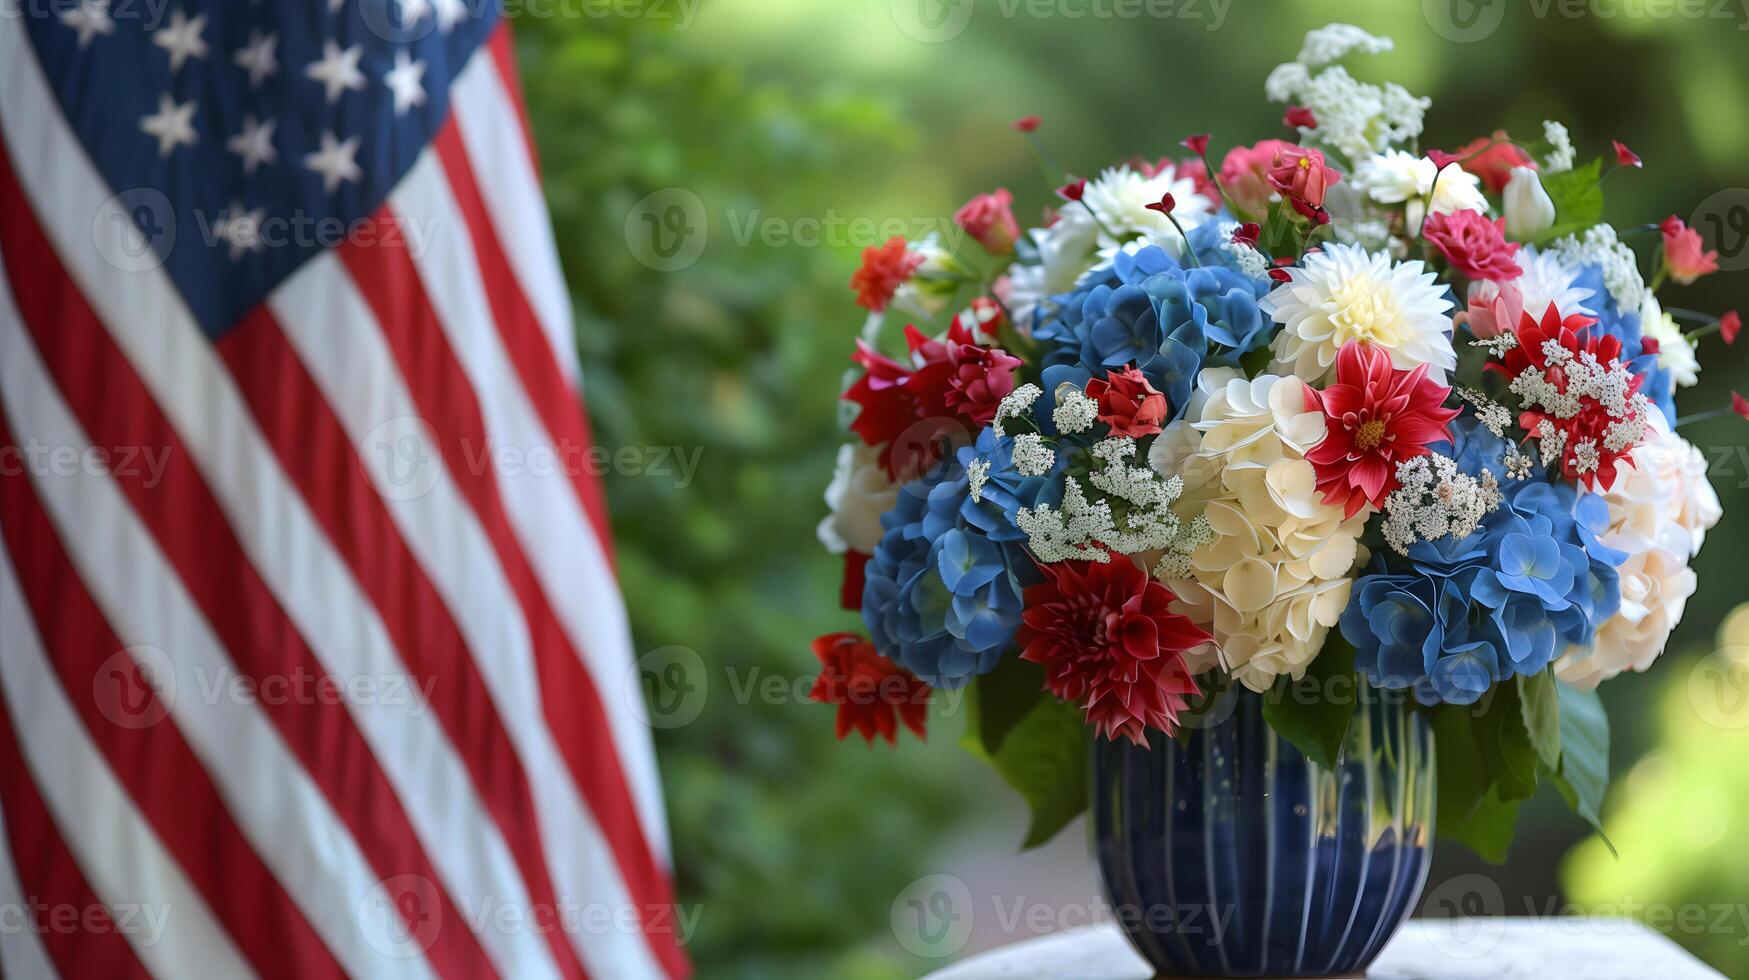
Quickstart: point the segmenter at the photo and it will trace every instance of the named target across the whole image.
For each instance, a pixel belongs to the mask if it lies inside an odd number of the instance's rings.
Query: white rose
[[[825,499],[832,511],[818,526],[818,538],[832,554],[841,554],[848,550],[871,554],[882,536],[880,517],[896,505],[898,488],[880,465],[878,449],[858,442],[841,446],[833,479],[825,493]]]

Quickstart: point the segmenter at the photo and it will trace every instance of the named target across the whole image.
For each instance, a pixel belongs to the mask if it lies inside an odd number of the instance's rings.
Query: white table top
[[[1721,976],[1665,937],[1634,921],[1603,918],[1416,919],[1404,926],[1367,973],[1368,980],[1508,980],[1570,977],[1598,980],[1724,980]],[[1129,946],[1114,923],[1026,940],[976,956],[928,976],[930,980],[1152,980],[1152,969]]]

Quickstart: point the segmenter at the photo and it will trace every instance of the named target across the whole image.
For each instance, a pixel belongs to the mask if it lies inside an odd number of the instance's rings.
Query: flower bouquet
[[[1101,863],[1113,898],[1146,904],[1155,890],[1241,908],[1217,962],[1175,922],[1123,925],[1157,967],[1196,974],[1330,974],[1362,968],[1415,903],[1436,807],[1442,832],[1501,859],[1517,805],[1548,780],[1594,825],[1606,783],[1607,728],[1594,686],[1654,664],[1697,584],[1688,564],[1721,514],[1699,451],[1678,435],[1675,389],[1696,384],[1701,340],[1735,341],[1740,320],[1664,309],[1657,292],[1717,270],[1716,258],[1678,218],[1620,231],[1603,221],[1605,180],[1642,163],[1626,146],[1582,163],[1564,127],[1548,121],[1534,142],[1495,132],[1448,152],[1421,147],[1429,100],[1353,78],[1342,63],[1390,49],[1390,41],[1343,24],[1310,32],[1298,57],[1272,71],[1265,86],[1292,137],[1235,146],[1214,166],[1208,134],[1183,138],[1184,157],[1120,163],[1082,180],[1057,168],[1034,116],[1016,122],[1058,190],[1044,225],[1021,232],[1005,188],[975,198],[954,217],[982,255],[938,237],[868,248],[851,284],[868,314],[845,392],[853,438],[841,451],[820,539],[845,559],[843,598],[867,628],[814,641],[823,669],[812,696],[838,707],[838,733],[894,739],[900,723],[922,737],[932,691],[969,695],[966,745],[1000,770],[1034,809],[1028,845],[1046,840],[1093,801]],[[1306,901],[1277,891],[1273,912],[1257,889],[1298,876]],[[1242,968],[1232,956],[1242,946],[1263,958]],[[1322,917],[1352,924],[1319,939]],[[1286,906],[1292,929],[1270,927]]]

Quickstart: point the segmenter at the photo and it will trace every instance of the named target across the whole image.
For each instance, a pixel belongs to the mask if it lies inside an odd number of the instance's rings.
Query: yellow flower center
[[[1311,165],[1310,159],[1306,157],[1302,157],[1298,162],[1299,168],[1303,170],[1309,170]]]
[[[1333,344],[1338,347],[1352,340],[1370,341],[1387,349],[1394,349],[1402,343],[1396,323],[1398,316],[1390,291],[1367,276],[1355,276],[1342,281],[1333,292],[1329,302],[1329,321],[1334,328]]]
[[[1357,430],[1354,444],[1359,451],[1370,451],[1376,448],[1383,439],[1387,427],[1383,421],[1375,419],[1362,423]]]

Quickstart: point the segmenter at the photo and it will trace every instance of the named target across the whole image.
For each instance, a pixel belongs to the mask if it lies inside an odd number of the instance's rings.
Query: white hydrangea
[[[1487,214],[1489,205],[1480,185],[1479,178],[1452,163],[1441,173],[1431,159],[1399,150],[1388,150],[1360,160],[1353,177],[1356,188],[1378,204],[1405,204],[1406,220],[1411,229],[1419,228],[1427,213],[1446,214],[1465,209]]]
[[[1683,387],[1697,386],[1700,367],[1695,343],[1684,334],[1672,316],[1663,310],[1655,296],[1648,290],[1641,305],[1640,314],[1643,335],[1656,341],[1660,347],[1656,358],[1660,366],[1671,372],[1676,383]]]
[[[1304,382],[1267,374],[1251,381],[1232,369],[1204,370],[1187,416],[1156,438],[1149,460],[1156,471],[1181,478],[1185,492],[1175,508],[1181,516],[1200,512],[1211,540],[1190,553],[1187,565],[1161,567],[1159,574],[1180,598],[1175,608],[1211,631],[1217,643],[1191,660],[1201,667],[1218,662],[1251,690],[1264,691],[1282,674],[1301,676],[1348,602],[1365,514],[1344,521],[1342,507],[1325,504],[1305,452],[1324,438],[1324,416],[1306,409]]]
[[[1632,465],[1618,459],[1614,484],[1603,496],[1609,506],[1610,522],[1601,543],[1629,555],[1619,569],[1621,610],[1600,626],[1591,648],[1570,647],[1556,665],[1559,678],[1584,690],[1628,670],[1644,671],[1663,651],[1697,585],[1689,562],[1699,552],[1707,533],[1723,515],[1717,496],[1707,479],[1707,464],[1702,452],[1673,431],[1657,412],[1645,442],[1632,451]]]
[[[1426,363],[1429,377],[1441,384],[1456,365],[1456,354],[1451,342],[1452,321],[1445,289],[1420,261],[1393,263],[1389,255],[1342,244],[1332,244],[1307,256],[1299,266],[1288,270],[1292,278],[1262,299],[1261,308],[1284,326],[1271,345],[1276,359],[1271,370],[1294,375],[1315,385],[1331,372],[1338,350],[1350,340],[1367,340],[1388,352],[1395,368],[1407,370]]]
[[[1575,162],[1575,151],[1567,128],[1561,123],[1545,119],[1543,126],[1545,140],[1551,144],[1551,149],[1545,156],[1543,162],[1546,172],[1552,174],[1572,170]]]
[[[1612,225],[1598,224],[1586,230],[1582,236],[1566,236],[1552,243],[1549,250],[1568,266],[1577,269],[1587,264],[1596,264],[1600,267],[1605,285],[1618,307],[1625,311],[1638,310],[1645,299],[1646,286],[1639,271],[1637,259],[1632,249],[1620,241]]]
[[[896,506],[899,489],[879,464],[879,449],[857,442],[840,447],[833,479],[824,494],[831,513],[818,525],[817,537],[830,553],[841,554],[848,550],[871,553],[883,534],[879,517]]]

